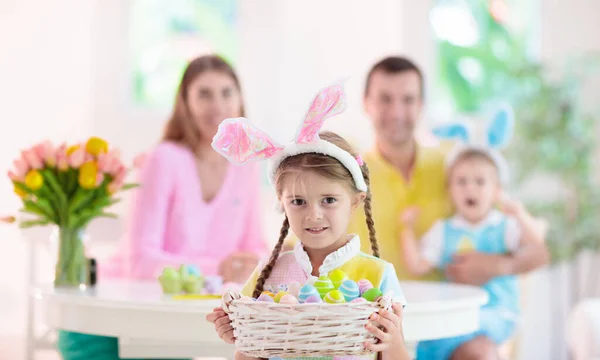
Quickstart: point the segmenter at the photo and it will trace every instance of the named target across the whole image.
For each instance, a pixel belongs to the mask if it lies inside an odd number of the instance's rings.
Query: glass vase
[[[85,247],[85,233],[84,229],[74,229],[67,227],[57,226],[52,236],[52,242],[56,244],[57,258],[55,266],[54,286],[57,287],[85,289],[90,284],[89,267],[89,261],[86,256]]]

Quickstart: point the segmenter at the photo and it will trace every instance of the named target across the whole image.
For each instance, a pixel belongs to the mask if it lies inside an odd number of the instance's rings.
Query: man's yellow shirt
[[[375,150],[362,157],[369,167],[371,183],[370,187],[372,194],[372,211],[381,258],[393,264],[400,280],[442,280],[442,274],[435,272],[422,277],[416,277],[409,273],[404,264],[400,235],[403,229],[400,220],[401,214],[410,207],[418,207],[419,213],[415,227],[416,234],[419,239],[433,225],[436,220],[449,216],[451,212],[451,207],[447,192],[443,150],[439,148],[418,147],[413,171],[408,182],[396,168],[385,160]],[[368,230],[366,225],[364,212],[359,208],[350,224],[348,232],[357,234],[361,237],[362,251],[371,254]]]

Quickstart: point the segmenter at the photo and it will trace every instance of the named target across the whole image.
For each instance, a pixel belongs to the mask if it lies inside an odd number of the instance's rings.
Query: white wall
[[[0,214],[14,213],[19,203],[5,174],[20,149],[42,139],[51,139],[55,141],[77,141],[87,134],[91,124],[92,87],[91,74],[91,43],[90,23],[93,17],[91,2],[74,0],[36,1],[0,1],[0,170]],[[0,224],[0,320],[0,359],[22,359],[19,353],[22,337],[14,337],[23,333],[25,324],[25,276],[26,246],[15,227]]]

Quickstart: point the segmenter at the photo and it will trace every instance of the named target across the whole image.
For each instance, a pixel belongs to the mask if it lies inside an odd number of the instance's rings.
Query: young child
[[[413,229],[418,209],[411,209],[403,214],[405,229],[401,237],[407,269],[415,274],[424,274],[435,268],[443,269],[452,262],[455,255],[472,251],[493,254],[504,254],[515,252],[523,242],[542,242],[543,235],[536,221],[520,203],[509,199],[502,192],[501,183],[507,180],[507,165],[498,150],[508,142],[512,128],[512,116],[510,110],[502,109],[491,124],[485,137],[487,142],[477,144],[469,135],[467,128],[461,125],[453,125],[436,131],[437,136],[458,137],[464,141],[451,151],[448,157],[448,186],[455,212],[455,216],[436,222],[421,240],[421,249],[418,248]],[[417,348],[417,359],[450,359],[454,352],[464,344],[472,348],[471,353],[478,353],[483,358],[496,358],[496,345],[507,341],[513,334],[519,313],[518,284],[515,276],[501,276],[493,279],[483,286],[489,296],[489,301],[481,310],[479,331],[464,336],[421,342]],[[493,208],[497,202],[500,206],[500,211]]]
[[[343,270],[351,280],[368,279],[375,286],[379,286],[384,293],[390,291],[404,303],[403,295],[393,265],[379,259],[378,248],[370,209],[371,197],[368,189],[369,179],[367,166],[342,137],[330,132],[318,133],[325,119],[343,112],[345,96],[341,86],[337,85],[322,90],[315,99],[293,143],[286,146],[280,146],[242,119],[229,119],[224,122],[214,140],[213,146],[232,162],[239,163],[252,159],[271,158],[269,177],[276,190],[279,205],[286,215],[278,240],[268,262],[255,270],[242,291],[242,295],[258,297],[263,290],[274,290],[293,281],[304,283],[311,278],[326,274],[336,269]],[[382,353],[382,359],[409,359],[403,339],[401,316],[402,304],[394,303],[392,312],[384,311],[374,314],[366,328],[379,339],[377,344],[364,343],[365,348]],[[360,238],[346,232],[352,213],[363,203],[367,217],[373,256],[360,252]],[[220,337],[230,344],[234,342],[233,331],[229,318],[222,310],[217,308],[206,318],[213,323]],[[292,251],[279,254],[290,228],[300,240]],[[236,359],[249,359],[241,353],[236,353]],[[376,329],[381,324],[385,330]]]

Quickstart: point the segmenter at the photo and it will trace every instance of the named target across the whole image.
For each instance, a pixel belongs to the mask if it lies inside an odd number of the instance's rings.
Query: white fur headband
[[[454,139],[459,141],[448,154],[446,162],[447,167],[452,166],[460,154],[467,150],[477,150],[487,154],[497,167],[501,184],[507,184],[509,177],[509,170],[507,162],[500,152],[509,142],[512,137],[514,130],[514,114],[512,108],[505,104],[501,104],[493,113],[486,127],[481,127],[473,128],[461,123],[453,123],[434,128],[433,132],[437,137],[447,139]]]
[[[286,145],[279,145],[264,132],[256,128],[246,118],[238,118],[226,119],[219,125],[219,129],[212,142],[212,147],[234,164],[242,164],[248,161],[252,161],[270,159],[269,168],[269,180],[273,185],[277,168],[285,158],[296,155],[308,153],[316,153],[330,156],[338,160],[351,174],[357,189],[364,192],[368,190],[361,170],[362,159],[353,157],[350,153],[327,141],[320,139],[318,134],[325,120],[339,114],[345,110],[346,100],[345,94],[341,85],[333,85],[320,91],[315,98],[304,120],[301,124],[293,141]]]

